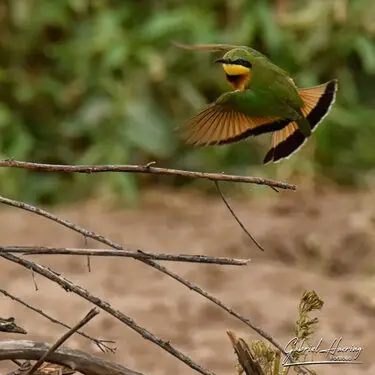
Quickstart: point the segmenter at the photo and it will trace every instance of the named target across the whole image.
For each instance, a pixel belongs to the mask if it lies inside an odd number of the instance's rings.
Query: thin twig
[[[89,255],[87,257],[87,264],[88,272],[91,272],[91,259]],[[87,238],[88,237],[84,237],[84,243],[87,248],[88,243]]]
[[[184,254],[176,255],[161,253],[153,253],[141,251],[127,250],[94,249],[70,248],[61,248],[37,246],[0,246],[0,253],[22,253],[22,255],[34,255],[38,254],[47,255],[59,255],[100,256],[131,257],[137,259],[149,259],[165,261],[190,262],[199,263],[204,263],[226,265],[230,265],[243,266],[249,263],[250,259],[238,259],[223,257],[219,257],[199,255],[186,255]]]
[[[153,165],[157,164],[156,163],[156,161],[151,161],[147,163],[144,165],[144,167],[149,168]]]
[[[71,330],[71,326],[68,325],[50,316],[41,310],[32,306],[21,299],[2,289],[0,289],[0,293],[13,300],[44,317],[53,323],[64,327]],[[95,343],[102,352],[110,351],[111,353],[115,353],[116,349],[111,347],[105,344],[113,344],[116,342],[112,340],[105,340],[97,339],[88,335],[81,331],[77,331],[77,335],[78,334]]]
[[[237,216],[234,211],[229,204],[222,191],[219,185],[218,181],[214,181],[216,187],[218,191],[221,198],[228,209],[234,218],[243,230],[245,233],[258,248],[262,251],[264,251],[264,249],[258,242],[249,232]]]
[[[38,288],[38,286],[35,279],[34,271],[31,269],[31,274],[33,282],[35,288],[35,292],[36,291],[40,290]]]
[[[87,266],[88,272],[91,272],[91,259],[90,255],[87,255]]]
[[[19,366],[22,366],[22,362],[16,359],[12,359],[12,362]]]
[[[286,356],[286,352],[282,346],[273,339],[273,337],[254,324],[249,320],[226,305],[218,299],[205,291],[198,286],[190,282],[163,266],[151,260],[140,260],[140,261],[158,270],[167,275],[206,298],[237,318],[255,331],[261,336],[267,340],[276,347]],[[71,229],[85,236],[107,245],[118,250],[124,250],[120,245],[112,241],[101,235],[91,232],[72,223],[66,220],[62,219],[51,213],[26,203],[14,200],[0,196],[0,203],[19,208],[49,219],[61,225]],[[0,255],[4,257],[11,254],[0,254]]]
[[[9,253],[0,253],[0,256],[10,261],[20,265],[26,268],[32,268],[37,273],[60,285],[65,290],[76,294],[97,306],[127,325],[138,333],[144,338],[152,342],[171,354],[190,367],[204,375],[215,375],[214,373],[202,367],[176,348],[168,341],[164,341],[136,323],[133,319],[120,312],[111,307],[109,303],[93,295],[85,289],[62,276],[58,274],[54,271],[46,267],[14,255]]]
[[[264,178],[243,176],[230,175],[219,173],[209,173],[172,169],[166,168],[152,167],[153,162],[145,165],[59,165],[35,163],[8,159],[0,160],[0,167],[5,167],[26,169],[47,172],[83,173],[92,174],[92,173],[111,172],[141,173],[161,175],[180,176],[191,178],[206,179],[210,180],[249,183],[261,185],[271,186],[282,189],[292,190],[296,190],[296,186],[287,183]]]
[[[195,284],[187,280],[172,272],[163,266],[155,262],[147,261],[153,263],[152,267],[157,269],[178,281],[185,286],[206,298],[227,312],[241,321],[256,332],[265,339],[280,350],[284,354],[286,353],[283,347],[278,343],[275,340],[271,335],[264,331],[259,327],[252,323],[250,319],[246,318],[225,304],[220,300],[207,292]]]
[[[57,349],[77,331],[100,313],[97,309],[93,308],[88,312],[84,318],[83,318],[74,326],[56,341],[56,343],[38,360],[34,364],[28,372],[28,375],[34,374],[37,370],[43,363],[46,359],[52,353]]]

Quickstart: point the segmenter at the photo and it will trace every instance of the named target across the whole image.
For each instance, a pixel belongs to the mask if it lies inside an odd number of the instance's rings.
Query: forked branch
[[[54,318],[47,314],[43,311],[29,304],[23,300],[4,290],[0,288],[0,293],[9,298],[19,303],[32,311],[33,311],[47,319],[53,323],[57,324],[71,330],[70,326]],[[116,343],[112,340],[108,340],[98,339],[90,336],[81,331],[77,331],[77,335],[78,334],[95,343],[100,350],[104,353],[108,351],[115,354],[116,348],[108,344],[112,344]]]
[[[137,332],[145,339],[149,340],[174,356],[195,370],[204,375],[214,375],[214,373],[205,369],[193,361],[187,356],[172,345],[169,341],[165,341],[161,339],[136,323],[132,318],[115,309],[107,302],[93,295],[88,291],[52,270],[46,267],[22,258],[16,256],[12,254],[0,253],[0,256],[10,261],[20,265],[37,273],[60,285],[61,287],[67,291],[72,292],[102,309]]]
[[[77,331],[86,324],[97,315],[99,314],[99,311],[94,308],[89,311],[84,318],[83,318],[67,332],[56,341],[47,352],[42,355],[34,364],[27,373],[27,375],[33,375],[48,357],[51,354],[55,351],[70,337]]]
[[[142,262],[152,267],[169,276],[199,294],[206,298],[238,319],[251,328],[285,354],[286,353],[283,347],[273,339],[273,337],[251,322],[251,320],[246,318],[231,308],[215,297],[211,295],[198,286],[166,268],[166,267],[152,260],[138,259]],[[86,238],[91,238],[106,245],[118,250],[124,250],[121,245],[110,240],[103,236],[87,230],[79,226],[57,216],[49,212],[29,204],[0,196],[0,203],[19,208],[39,215],[55,222],[63,226],[71,229],[81,234]],[[26,261],[11,254],[0,253],[0,256],[13,261],[16,259],[22,260],[22,262],[26,262]],[[30,266],[31,262],[29,264],[29,268],[34,269]]]

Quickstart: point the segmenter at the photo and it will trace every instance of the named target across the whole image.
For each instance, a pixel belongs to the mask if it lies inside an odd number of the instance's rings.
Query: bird
[[[227,81],[233,90],[224,93],[194,116],[178,127],[181,138],[189,145],[198,146],[206,146],[230,144],[243,140],[249,137],[272,132],[271,145],[263,160],[263,164],[276,163],[288,158],[300,149],[322,121],[326,117],[335,101],[338,88],[338,80],[334,79],[317,86],[306,88],[298,88],[288,73],[276,65],[266,56],[260,52],[247,46],[224,44],[186,44],[174,41],[173,44],[177,47],[192,51],[225,52],[222,58],[216,59],[215,63],[221,63]]]

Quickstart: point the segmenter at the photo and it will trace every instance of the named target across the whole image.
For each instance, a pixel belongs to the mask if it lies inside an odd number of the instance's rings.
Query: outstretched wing
[[[222,95],[216,102],[208,106],[181,126],[179,129],[181,136],[186,143],[198,146],[219,145],[237,142],[248,137],[278,130],[286,126],[290,121],[275,117],[251,116],[241,111],[239,106],[233,105],[236,101],[230,100],[238,93],[234,92],[230,92]]]
[[[231,50],[231,49],[240,47],[243,48],[248,48],[243,46],[224,44],[186,44],[174,41],[172,41],[172,44],[177,47],[180,48],[187,50],[196,51],[213,52],[226,51]]]

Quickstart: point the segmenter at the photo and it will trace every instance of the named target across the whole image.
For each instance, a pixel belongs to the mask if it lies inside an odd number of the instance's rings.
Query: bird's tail
[[[321,85],[309,88],[299,89],[299,93],[305,105],[301,109],[302,113],[308,121],[311,131],[315,131],[317,127],[322,121],[328,113],[334,102],[338,85],[337,80],[333,80]],[[289,157],[299,149],[301,148],[306,141],[306,137],[302,134],[297,123],[294,121],[289,123],[283,129],[273,132],[272,139],[271,148],[265,156],[263,163],[276,162]]]

